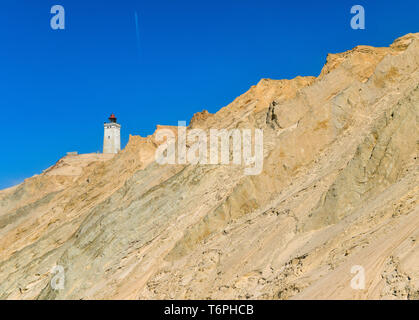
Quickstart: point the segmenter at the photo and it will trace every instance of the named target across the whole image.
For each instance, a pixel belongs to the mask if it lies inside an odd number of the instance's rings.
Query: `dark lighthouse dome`
[[[112,113],[110,117],[108,118],[111,123],[116,123],[117,119],[113,113]]]

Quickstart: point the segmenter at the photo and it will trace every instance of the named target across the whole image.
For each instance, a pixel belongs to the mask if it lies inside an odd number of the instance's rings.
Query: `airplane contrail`
[[[138,15],[136,11],[135,12],[135,20],[136,34],[137,40],[138,54],[140,54],[140,36],[139,32]]]

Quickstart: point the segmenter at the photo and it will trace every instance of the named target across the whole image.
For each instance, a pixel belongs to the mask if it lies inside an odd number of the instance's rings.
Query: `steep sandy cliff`
[[[419,299],[419,185],[418,181],[419,51],[419,32],[399,38],[388,48],[360,46],[343,53],[328,55],[326,64],[318,77],[300,77],[290,80],[263,80],[214,115],[204,111],[194,116],[188,129],[263,128],[264,166],[260,175],[244,175],[243,165],[160,165],[153,160],[159,143],[154,135],[146,138],[131,136],[127,147],[115,156],[85,155],[64,157],[53,167],[15,187],[0,192],[0,299],[7,299],[341,299]],[[50,270],[57,265],[64,267],[65,283],[63,290],[54,290],[50,284],[54,275]],[[365,288],[357,290],[351,286],[353,265],[365,269]]]

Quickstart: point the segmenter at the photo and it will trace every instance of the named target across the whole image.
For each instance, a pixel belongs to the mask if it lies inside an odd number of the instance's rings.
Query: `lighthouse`
[[[120,131],[121,125],[117,123],[117,119],[113,113],[108,119],[110,121],[104,123],[104,132],[103,153],[106,154],[115,154],[119,152],[120,150]]]

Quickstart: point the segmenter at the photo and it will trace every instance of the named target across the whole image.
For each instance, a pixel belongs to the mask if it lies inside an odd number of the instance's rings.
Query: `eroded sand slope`
[[[161,165],[154,162],[154,153],[158,145],[154,135],[146,138],[132,136],[127,147],[114,157],[88,155],[62,158],[55,166],[15,187],[0,192],[0,299],[237,299],[419,299],[419,236],[418,179],[419,33],[400,38],[387,48],[360,46],[344,53],[330,55],[319,77],[300,77],[290,80],[263,80],[214,115],[204,112],[194,115],[189,128],[260,128],[264,130],[264,166],[261,175],[249,176],[243,174],[243,167],[235,165]],[[355,290],[350,286],[353,265],[361,265],[367,273],[365,290]],[[52,290],[50,269],[56,265],[64,266],[65,286],[63,290]]]

